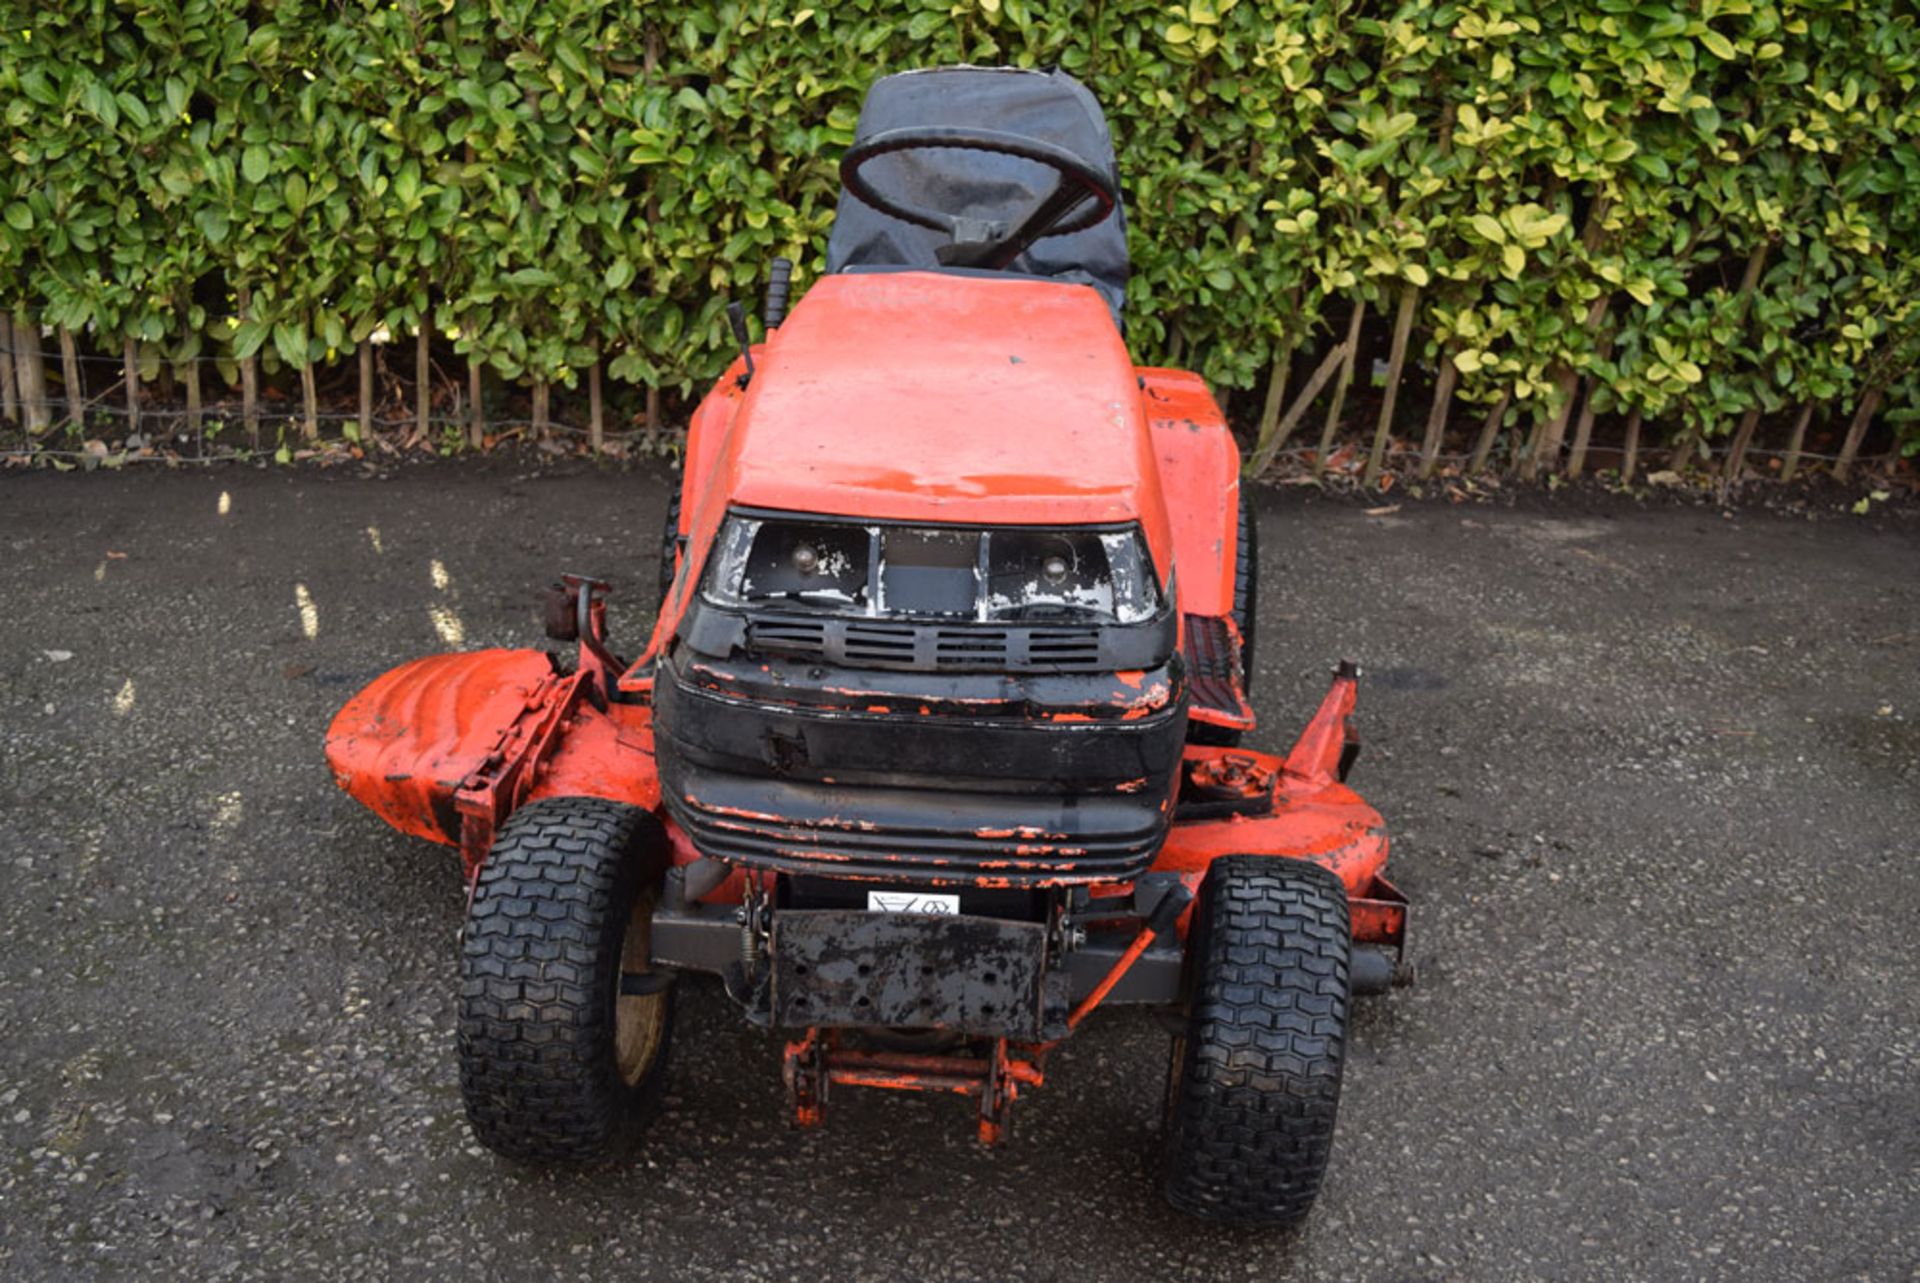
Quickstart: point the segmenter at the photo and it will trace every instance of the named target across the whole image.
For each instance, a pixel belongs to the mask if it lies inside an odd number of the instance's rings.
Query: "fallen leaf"
[[[1650,485],[1661,486],[1678,486],[1683,482],[1679,473],[1671,470],[1661,470],[1649,474],[1646,479]]]
[[[61,663],[66,662],[74,658],[74,653],[68,650],[51,649],[42,651],[46,658],[53,663]]]
[[[128,554],[124,552],[108,549],[105,556],[110,559],[118,559],[123,560],[128,558]]]
[[[1390,515],[1399,511],[1402,505],[1394,504],[1365,510],[1365,515],[1372,516],[1383,516]]]

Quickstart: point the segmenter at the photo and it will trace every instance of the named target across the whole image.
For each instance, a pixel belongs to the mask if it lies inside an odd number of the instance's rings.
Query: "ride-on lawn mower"
[[[742,353],[691,418],[682,485],[663,531],[658,620],[638,661],[618,659],[606,635],[605,583],[569,574],[548,598],[547,633],[579,644],[573,660],[535,650],[492,650],[422,658],[383,675],[350,701],[331,725],[326,752],[340,785],[400,830],[459,847],[470,887],[460,964],[459,1057],[467,1114],[480,1141],[519,1161],[600,1161],[625,1149],[660,1096],[679,973],[714,972],[750,1023],[783,1034],[785,1083],[796,1123],[817,1125],[841,1089],[866,1085],[972,1097],[983,1142],[1001,1139],[1015,1099],[1044,1082],[1049,1051],[1102,1007],[1143,1006],[1173,1030],[1159,1180],[1177,1209],[1222,1221],[1289,1223],[1306,1214],[1321,1182],[1334,1131],[1351,994],[1386,988],[1402,953],[1407,903],[1381,874],[1389,846],[1380,816],[1342,783],[1354,756],[1355,669],[1342,663],[1324,700],[1284,758],[1234,747],[1249,727],[1257,559],[1236,444],[1198,376],[1132,364],[1119,327],[1127,270],[1124,222],[1108,125],[1088,90],[1061,73],[953,67],[889,76],[872,87],[849,152],[825,273],[786,316],[787,268],[775,262],[760,344],[731,312]]]

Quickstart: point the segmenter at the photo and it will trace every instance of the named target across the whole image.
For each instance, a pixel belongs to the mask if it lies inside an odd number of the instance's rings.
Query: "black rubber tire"
[[[663,524],[660,554],[658,604],[664,605],[672,589],[676,573],[681,507],[681,491],[676,487],[670,496]]]
[[[1232,617],[1240,634],[1241,689],[1250,696],[1254,674],[1254,643],[1257,620],[1258,581],[1258,526],[1243,488],[1238,505],[1234,588]],[[1194,721],[1189,727],[1189,737],[1194,743],[1207,746],[1232,747],[1241,743],[1242,731]]]
[[[1239,497],[1233,617],[1241,637],[1242,688],[1250,695],[1255,674],[1255,639],[1257,620],[1259,567],[1258,552],[1258,525],[1244,488]]]
[[[672,988],[658,995],[665,1009],[650,1008],[648,1055],[636,1060],[631,1080],[621,1072],[615,1035],[623,943],[637,905],[649,913],[666,865],[666,838],[654,816],[637,808],[591,797],[534,801],[513,813],[499,831],[473,894],[462,942],[459,989],[458,1040],[461,1087],[475,1138],[503,1157],[526,1163],[589,1163],[618,1158],[631,1148],[660,1102],[672,1029]]]
[[[1341,1086],[1350,996],[1350,931],[1346,893],[1338,878],[1316,864],[1280,857],[1228,856],[1212,863],[1198,899],[1188,951],[1188,1011],[1185,1037],[1174,1039],[1166,1104],[1162,1176],[1164,1196],[1176,1209],[1211,1222],[1287,1227],[1304,1219],[1319,1192],[1331,1151]]]

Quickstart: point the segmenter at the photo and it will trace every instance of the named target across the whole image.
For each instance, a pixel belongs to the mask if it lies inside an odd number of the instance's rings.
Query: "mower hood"
[[[765,346],[721,457],[730,503],[743,506],[875,519],[994,525],[1089,525],[1140,522],[1163,574],[1170,562],[1166,515],[1136,371],[1104,302],[1092,288],[1007,275],[909,271],[833,274],[817,282]]]

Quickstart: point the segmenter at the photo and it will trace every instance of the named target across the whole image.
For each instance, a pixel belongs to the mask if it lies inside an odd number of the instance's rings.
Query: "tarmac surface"
[[[357,686],[396,662],[449,645],[538,645],[537,596],[561,568],[614,576],[616,633],[644,633],[666,472],[531,474],[484,464],[422,467],[388,479],[287,470],[0,477],[0,1274],[8,1278],[1282,1279],[1363,1280],[1908,1278],[1920,1263],[1920,539],[1911,520],[1804,520],[1589,500],[1534,510],[1415,502],[1384,516],[1294,491],[1263,493],[1258,744],[1284,748],[1343,653],[1362,662],[1360,787],[1395,829],[1394,876],[1413,899],[1418,985],[1359,1005],[1330,1183],[1305,1230],[1292,1238],[1213,1229],[1164,1210],[1150,1182],[1168,1042],[1145,1017],[1110,1012],[1064,1048],[999,1152],[977,1150],[962,1102],[838,1092],[825,1131],[797,1134],[784,1122],[777,1041],[745,1027],[713,984],[684,993],[666,1111],[632,1168],[558,1174],[517,1170],[476,1147],[464,1126],[454,1062],[454,971],[462,889],[452,853],[393,833],[333,788],[319,750],[328,717]]]

